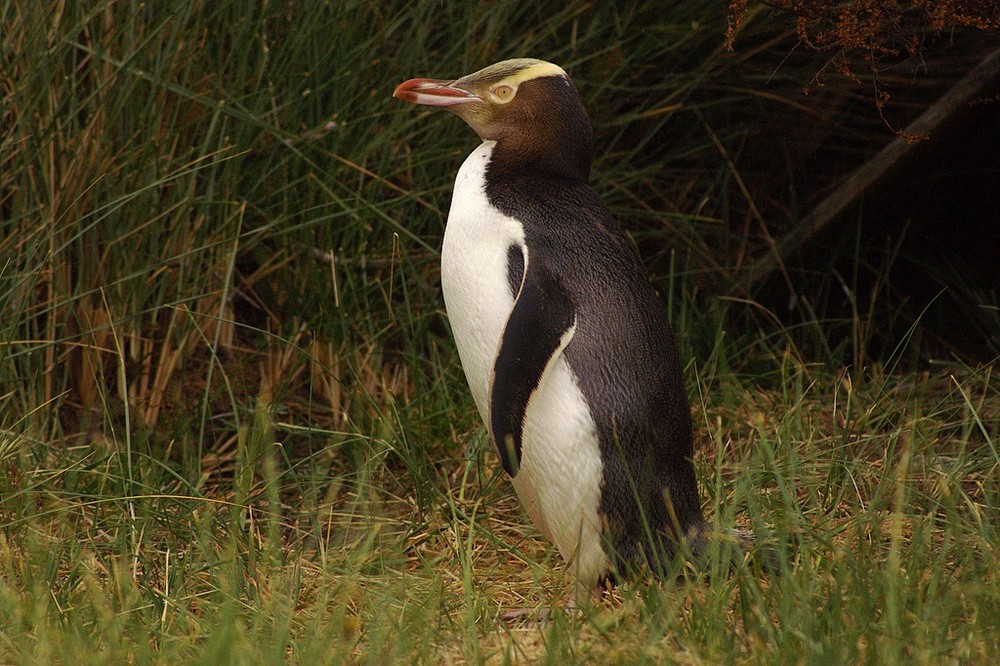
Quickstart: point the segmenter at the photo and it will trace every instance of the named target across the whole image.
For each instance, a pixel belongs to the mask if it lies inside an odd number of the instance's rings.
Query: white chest
[[[484,420],[488,420],[487,396],[490,376],[499,340],[514,303],[509,284],[507,261],[509,247],[513,245],[524,246],[524,230],[521,223],[504,215],[489,205],[484,188],[484,174],[495,142],[484,142],[465,160],[457,176],[443,243],[441,259],[442,288],[450,323],[465,373],[478,409]]]
[[[588,589],[607,568],[607,558],[600,544],[601,525],[598,510],[603,469],[595,426],[572,369],[561,354],[549,363],[525,411],[520,472],[512,482],[533,523],[557,546],[584,588]],[[508,273],[508,250],[513,245],[521,248],[529,264],[523,224],[490,206],[484,188],[484,175],[495,143],[486,141],[465,160],[457,176],[442,249],[442,287],[449,320],[470,389],[484,422],[489,423],[489,386],[499,342],[514,304]]]

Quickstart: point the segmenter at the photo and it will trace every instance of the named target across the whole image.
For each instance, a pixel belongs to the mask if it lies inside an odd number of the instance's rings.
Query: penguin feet
[[[523,607],[519,608],[510,608],[501,612],[500,617],[506,624],[535,624],[542,626],[547,625],[550,621],[554,609],[550,608],[536,608]]]
[[[580,615],[584,614],[584,608],[594,605],[599,605],[605,601],[608,588],[608,584],[602,581],[589,589],[578,581],[573,592],[568,595],[560,608],[569,614]],[[507,623],[528,624],[535,623],[539,625],[545,625],[549,623],[554,612],[559,608],[537,608],[522,607],[503,610],[500,615],[501,619]]]

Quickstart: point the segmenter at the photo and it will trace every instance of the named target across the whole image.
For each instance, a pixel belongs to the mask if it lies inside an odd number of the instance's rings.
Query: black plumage
[[[631,244],[588,181],[592,159],[592,129],[576,87],[559,67],[541,61],[524,59],[500,63],[455,81],[416,79],[401,84],[394,94],[411,102],[445,107],[463,118],[485,142],[467,160],[456,182],[456,200],[462,187],[461,203],[448,216],[466,246],[452,247],[448,265],[455,275],[450,287],[461,306],[456,337],[470,384],[503,464],[534,521],[558,546],[568,562],[585,550],[587,563],[577,567],[577,577],[585,587],[647,566],[662,574],[684,541],[695,554],[704,549],[710,534],[701,512],[693,463],[691,416],[676,341],[666,313]],[[581,494],[573,486],[575,480],[558,476],[576,468],[560,455],[593,455],[599,453],[598,466],[580,465],[579,470],[600,469],[599,490]],[[530,441],[537,466],[531,479],[561,489],[547,496],[521,479],[530,408],[545,390],[545,413],[534,413]],[[490,287],[481,299],[467,285],[483,278],[487,265],[503,290]],[[584,543],[587,528],[599,536],[604,554],[595,558],[593,542]],[[569,428],[548,428],[548,420],[575,419]],[[502,326],[494,350],[488,338],[498,321]],[[572,378],[542,389],[545,377]],[[577,439],[573,442],[545,440],[552,433]],[[574,498],[581,506],[559,505],[562,497]],[[735,538],[747,544],[752,537],[734,532]],[[488,391],[479,383],[489,368]],[[579,522],[567,521],[566,514],[577,511]],[[573,524],[580,524],[579,534],[565,534]],[[564,361],[569,371],[554,369]]]

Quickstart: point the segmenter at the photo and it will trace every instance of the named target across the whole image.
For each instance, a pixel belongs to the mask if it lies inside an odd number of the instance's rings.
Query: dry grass
[[[939,364],[912,371],[907,353],[925,361],[914,338],[862,369],[843,369],[859,358],[824,333],[832,323],[818,316],[797,330],[776,326],[767,313],[726,324],[732,309],[763,313],[740,288],[739,267],[793,220],[824,185],[800,175],[819,153],[765,153],[755,127],[792,126],[819,146],[839,130],[858,146],[882,131],[863,94],[843,88],[803,100],[797,73],[772,61],[794,35],[751,14],[742,27],[747,50],[728,56],[722,46],[726,18],[713,3],[683,3],[665,17],[659,3],[620,8],[571,2],[559,13],[521,3],[372,5],[314,2],[259,6],[192,0],[173,4],[30,2],[4,5],[0,207],[0,663],[514,663],[735,663],[889,661],[986,663],[999,648],[1000,581],[997,577],[998,384],[991,365]],[[626,221],[660,285],[682,339],[698,433],[698,471],[708,512],[720,522],[797,536],[785,553],[796,566],[777,579],[741,567],[728,576],[686,570],[679,581],[640,581],[615,591],[605,604],[578,614],[561,609],[572,585],[558,556],[529,526],[495,460],[470,400],[441,309],[436,254],[452,174],[473,140],[455,142],[455,125],[391,108],[392,85],[410,75],[454,75],[511,54],[561,61],[577,76],[598,130],[597,186]],[[547,625],[503,621],[510,608],[554,609]],[[863,313],[850,321],[853,348],[862,349],[879,322]],[[797,204],[772,195],[803,179],[811,184]],[[721,285],[738,300],[704,298],[704,289]]]

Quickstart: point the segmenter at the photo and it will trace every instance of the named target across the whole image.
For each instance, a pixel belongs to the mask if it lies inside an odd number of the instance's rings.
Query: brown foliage
[[[794,19],[794,30],[800,42],[812,49],[832,53],[830,60],[802,90],[807,95],[814,86],[822,86],[823,70],[830,70],[857,82],[856,69],[861,62],[874,80],[876,90],[874,104],[881,116],[890,96],[878,83],[883,60],[919,56],[927,37],[960,29],[1000,31],[1000,3],[995,0],[760,0],[760,4],[779,10]],[[731,0],[729,7],[729,27],[726,38],[727,48],[733,49],[737,32],[750,8],[751,0]],[[923,140],[924,135],[910,135],[897,128],[895,133],[909,141]]]
[[[1000,29],[1000,2],[985,0],[762,0],[763,4],[793,15],[798,36],[803,43],[817,50],[853,51],[872,63],[883,56],[905,53],[915,55],[919,50],[922,37],[929,32],[941,32],[959,28],[986,30]],[[727,45],[732,48],[736,30],[740,25],[750,4],[749,0],[731,0],[730,5],[730,28],[727,35]]]

